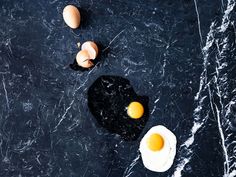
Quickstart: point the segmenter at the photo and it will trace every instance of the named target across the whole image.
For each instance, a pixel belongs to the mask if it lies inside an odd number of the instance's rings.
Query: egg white
[[[140,148],[139,148],[144,166],[148,169],[155,172],[164,172],[168,170],[172,165],[176,154],[176,146],[177,142],[176,137],[172,132],[165,127],[161,125],[159,125],[151,128],[145,135],[142,139],[140,143]],[[164,140],[164,144],[163,148],[159,151],[154,152],[149,149],[147,145],[147,140],[152,133],[157,133],[161,135],[162,136]]]

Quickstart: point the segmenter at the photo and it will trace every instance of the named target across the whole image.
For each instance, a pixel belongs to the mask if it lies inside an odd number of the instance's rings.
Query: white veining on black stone
[[[0,0],[0,138],[0,176],[9,177],[26,177],[30,176],[51,177],[121,177],[152,177],[156,176],[211,177],[221,176],[234,177],[236,173],[235,165],[236,161],[235,151],[236,119],[236,93],[235,14],[235,0],[208,1],[190,0],[175,1],[171,0],[147,1],[141,0],[129,1],[119,0],[73,1],[52,0],[48,1],[12,0]],[[149,119],[139,139],[133,142],[123,141],[121,137],[111,133],[100,127],[94,120],[87,106],[87,94],[88,88],[100,75],[116,75],[129,79],[138,95],[147,95],[149,99]],[[164,173],[155,173],[147,170],[143,165],[138,151],[140,138],[153,126],[162,124],[175,133],[178,140],[176,159],[171,169]],[[100,59],[93,69],[86,71],[75,71],[70,68],[70,64],[74,62],[75,56],[78,51],[77,42],[82,43],[87,40],[93,40],[102,45]],[[80,8],[82,16],[81,27],[77,30],[70,30],[63,21],[62,14],[63,8],[68,4],[74,4]]]
[[[224,37],[224,33],[229,27],[230,23],[229,16],[235,7],[235,2],[230,0],[229,0],[222,20],[222,24],[217,28],[214,22],[211,24],[210,31],[208,34],[205,47],[202,49],[204,62],[203,65],[205,66],[201,75],[200,84],[199,90],[195,98],[198,104],[195,110],[194,119],[194,124],[191,131],[191,136],[181,146],[185,151],[185,155],[182,156],[176,170],[173,175],[177,177],[181,176],[181,174],[186,164],[191,160],[191,156],[193,152],[192,146],[197,132],[202,128],[206,126],[206,119],[209,118],[209,111],[202,115],[201,116],[204,101],[206,98],[210,98],[210,106],[217,121],[219,134],[220,134],[222,150],[225,159],[224,166],[224,177],[232,176],[236,176],[235,169],[235,162],[229,159],[234,158],[234,154],[230,155],[229,145],[234,145],[230,143],[228,146],[225,136],[229,136],[233,135],[228,133],[225,135],[225,132],[228,131],[230,123],[225,114],[225,110],[227,110],[228,105],[224,106],[223,100],[227,98],[228,93],[231,89],[226,87],[228,87],[228,79],[226,70],[228,65],[227,60],[235,59],[235,49],[231,48],[230,44],[231,45],[235,46],[235,42],[230,42],[229,36]],[[218,53],[215,57],[216,67],[214,72],[210,79],[208,77],[208,67],[210,63],[209,61],[211,49],[215,43]],[[214,94],[211,87],[212,83],[214,88],[217,96],[219,100],[219,106],[214,99]],[[216,35],[220,35],[221,38],[217,39]],[[234,58],[229,57],[232,52]]]

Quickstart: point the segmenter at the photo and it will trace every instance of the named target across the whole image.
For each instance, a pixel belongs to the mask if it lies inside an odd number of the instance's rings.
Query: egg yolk
[[[163,148],[164,144],[164,140],[162,136],[159,134],[155,133],[151,135],[150,135],[148,139],[147,140],[147,145],[150,150],[155,151],[159,151]]]
[[[128,107],[127,112],[127,113],[130,117],[134,119],[138,119],[142,117],[144,113],[144,108],[142,104],[138,102],[131,102]]]

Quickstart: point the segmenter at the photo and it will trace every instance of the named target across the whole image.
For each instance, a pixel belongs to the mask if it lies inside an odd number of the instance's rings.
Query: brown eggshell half
[[[91,60],[90,57],[90,56],[87,50],[82,50],[78,52],[76,56],[76,60],[79,66],[83,67],[84,68],[89,68],[93,66],[94,65]]]
[[[95,42],[91,41],[86,41],[88,42],[83,43],[81,47],[82,50],[87,50],[90,56],[90,59],[95,59],[97,57],[98,53],[98,48]]]

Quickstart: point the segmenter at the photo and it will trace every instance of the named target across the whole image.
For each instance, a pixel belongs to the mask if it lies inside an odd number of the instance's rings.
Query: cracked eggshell
[[[98,53],[98,48],[96,43],[92,41],[88,41],[84,43],[83,43],[81,47],[82,50],[87,50],[90,56],[90,59],[95,59],[97,57]]]
[[[82,50],[78,52],[76,56],[76,60],[79,66],[83,67],[84,68],[89,68],[93,66],[94,65],[91,60],[90,57],[90,56],[87,50]]]

